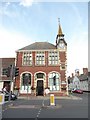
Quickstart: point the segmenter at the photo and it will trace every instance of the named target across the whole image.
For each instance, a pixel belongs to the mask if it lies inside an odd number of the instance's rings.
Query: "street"
[[[72,99],[59,98],[55,98],[55,106],[50,106],[50,101],[49,97],[45,98],[46,97],[41,97],[26,99],[16,99],[18,100],[11,102],[14,104],[12,105],[7,108],[3,108],[3,110],[2,117],[5,118],[88,118],[88,94],[86,93],[82,94],[74,94],[72,95],[77,97],[77,98],[76,100],[73,96]]]

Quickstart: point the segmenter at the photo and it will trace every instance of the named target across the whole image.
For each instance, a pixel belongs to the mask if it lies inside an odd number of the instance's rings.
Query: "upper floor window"
[[[50,51],[48,55],[49,59],[48,63],[50,64],[48,65],[57,65],[59,60],[59,57],[57,56],[59,56],[57,51]]]
[[[26,66],[31,65],[32,65],[32,52],[27,52],[23,53],[23,65],[28,65]]]
[[[38,51],[37,53],[36,51],[36,65],[45,65],[45,52]]]

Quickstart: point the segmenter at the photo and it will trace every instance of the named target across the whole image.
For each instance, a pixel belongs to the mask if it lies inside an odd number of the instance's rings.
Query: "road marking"
[[[41,111],[41,109],[40,109],[37,115],[40,115]]]
[[[38,116],[40,113],[39,111]]]
[[[40,105],[18,105],[16,106],[11,106],[8,108],[17,108],[15,109],[19,108],[17,109],[22,108],[28,108],[26,109],[33,108],[37,108],[35,109],[43,107]]]
[[[42,102],[42,106],[44,106],[44,99]]]
[[[37,114],[36,120],[37,120],[41,112],[42,108],[40,108]],[[44,106],[44,99],[42,102],[42,106]]]

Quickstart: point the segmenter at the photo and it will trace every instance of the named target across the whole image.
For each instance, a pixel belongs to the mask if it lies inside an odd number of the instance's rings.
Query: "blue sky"
[[[44,42],[45,41],[55,44],[56,37],[58,30],[58,18],[60,18],[60,22],[62,30],[65,35],[65,39],[67,43],[67,58],[68,58],[67,62],[68,67],[67,72],[70,73],[74,72],[75,69],[80,69],[81,71],[83,67],[88,67],[88,2],[39,2],[35,2],[32,0],[21,0],[17,2],[10,2],[4,1],[6,2],[0,2],[0,37],[1,41],[0,48],[0,57],[14,57],[16,56],[15,51],[21,48],[34,42],[40,41]]]

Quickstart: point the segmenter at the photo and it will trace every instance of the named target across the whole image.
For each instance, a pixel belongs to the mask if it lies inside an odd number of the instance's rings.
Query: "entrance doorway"
[[[35,95],[39,96],[43,96],[44,91],[43,84],[43,80],[38,80],[37,83],[36,93],[38,93]]]

